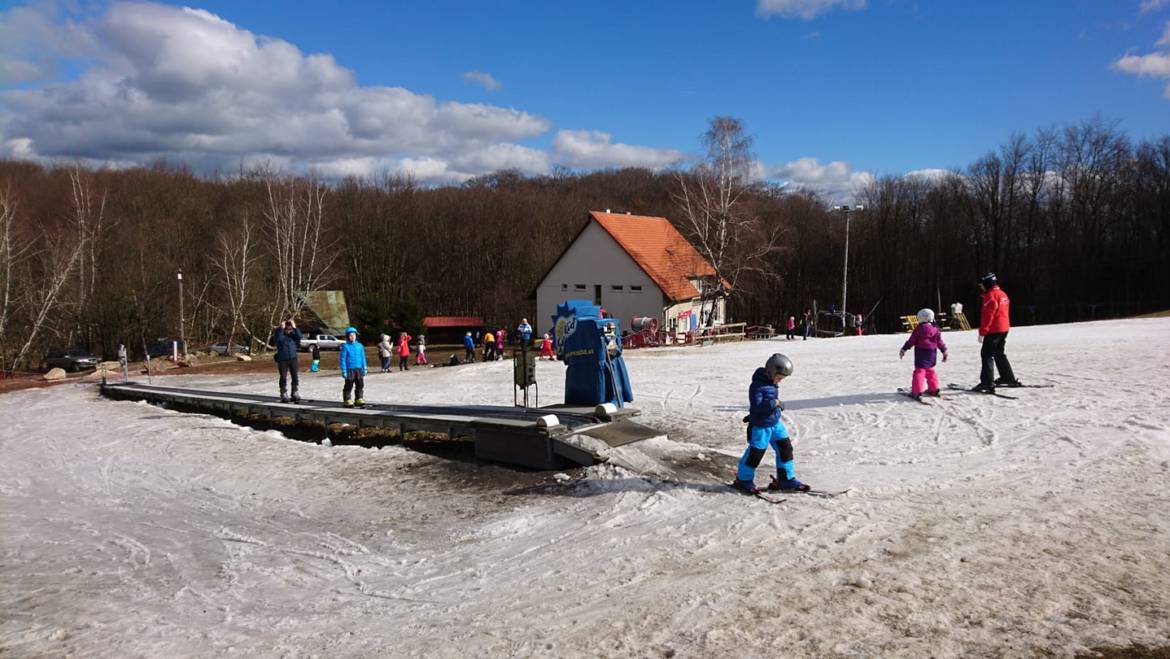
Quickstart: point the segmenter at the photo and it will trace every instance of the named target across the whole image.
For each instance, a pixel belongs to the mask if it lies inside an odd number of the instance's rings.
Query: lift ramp
[[[268,419],[291,418],[297,421],[391,429],[399,432],[424,431],[446,434],[450,439],[469,439],[474,442],[476,455],[480,459],[536,469],[557,469],[577,465],[590,465],[605,461],[609,450],[628,444],[659,436],[664,433],[631,420],[640,413],[635,408],[593,407],[562,405],[526,409],[506,406],[417,405],[371,402],[364,408],[348,408],[336,401],[302,399],[300,403],[283,403],[276,397],[240,392],[202,390],[127,382],[102,384],[101,393],[110,399],[142,401],[221,415],[246,415]]]

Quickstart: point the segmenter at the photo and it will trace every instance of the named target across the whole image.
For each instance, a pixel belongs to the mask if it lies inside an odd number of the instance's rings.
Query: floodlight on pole
[[[846,305],[847,301],[847,286],[850,224],[851,214],[854,212],[864,210],[864,206],[859,205],[855,206],[842,205],[833,207],[834,210],[841,212],[844,216],[846,221],[845,244],[845,249],[843,269],[842,303],[841,302],[842,334],[843,336],[847,328],[847,309]]]

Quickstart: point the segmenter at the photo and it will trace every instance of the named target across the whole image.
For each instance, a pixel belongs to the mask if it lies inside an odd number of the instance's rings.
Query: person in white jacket
[[[381,373],[389,373],[391,369],[391,362],[393,351],[393,347],[389,336],[381,333],[378,348],[381,364]]]

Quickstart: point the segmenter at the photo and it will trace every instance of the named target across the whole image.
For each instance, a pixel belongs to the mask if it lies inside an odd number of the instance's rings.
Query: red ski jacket
[[[1007,295],[996,285],[982,295],[982,305],[979,334],[983,336],[993,333],[1005,333],[1010,330],[1009,309],[1010,301]]]

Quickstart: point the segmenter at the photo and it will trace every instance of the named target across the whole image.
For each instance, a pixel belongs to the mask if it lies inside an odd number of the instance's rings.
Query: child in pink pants
[[[913,347],[915,366],[912,379],[911,397],[920,398],[924,392],[931,396],[939,397],[939,384],[934,368],[937,361],[937,353],[940,349],[943,354],[943,361],[947,361],[947,349],[939,329],[933,324],[934,314],[930,308],[924,308],[917,312],[918,325],[900,350],[899,357],[903,358],[907,350]]]

